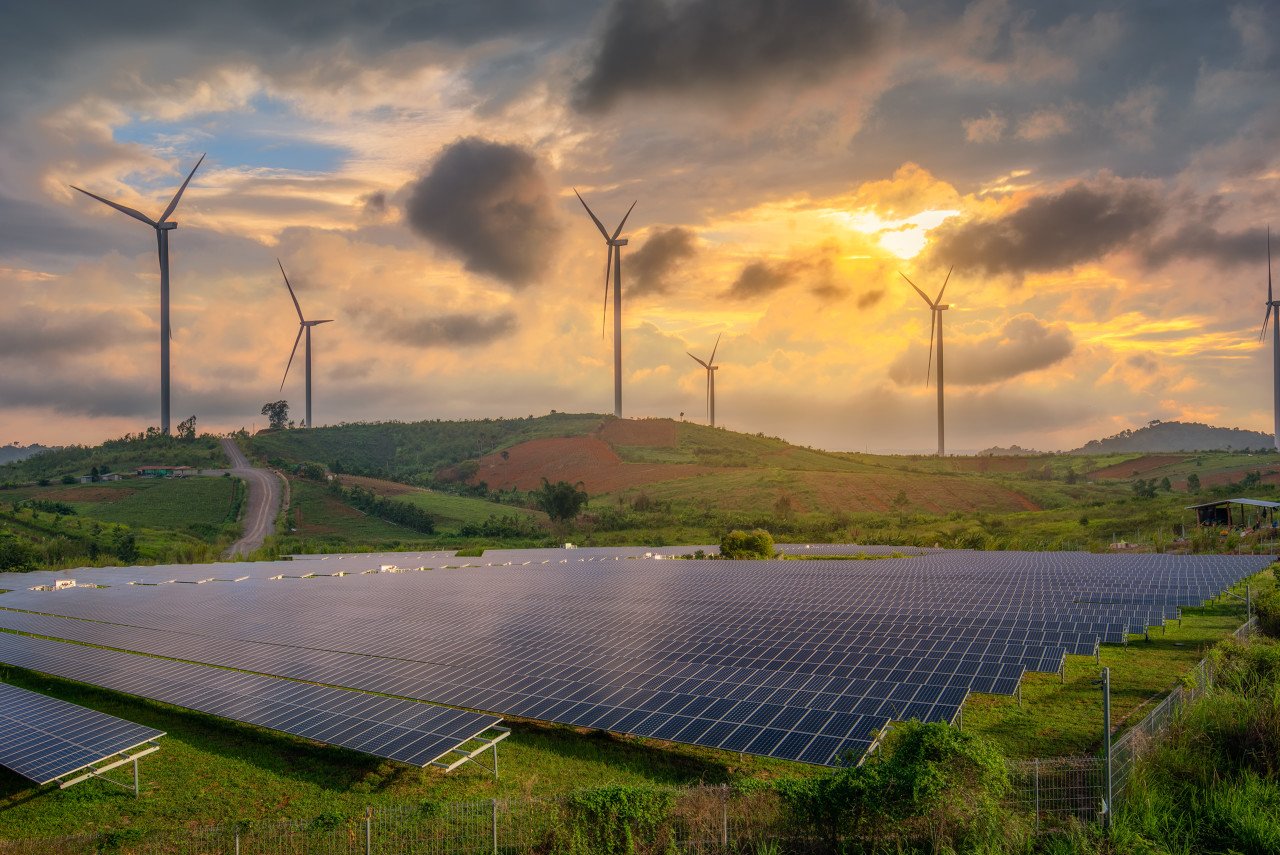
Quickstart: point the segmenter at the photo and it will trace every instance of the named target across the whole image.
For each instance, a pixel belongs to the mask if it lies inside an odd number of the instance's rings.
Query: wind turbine
[[[295,294],[279,259],[276,259],[296,310],[299,318],[300,326],[281,384],[282,390],[285,382],[299,343],[305,330],[306,338],[305,357],[306,391],[305,401],[306,427],[310,429],[313,425],[312,416],[312,372],[311,329],[321,324],[332,322],[332,319],[307,321],[301,310]]]
[[[622,357],[621,342],[622,332],[621,247],[628,245],[628,239],[619,239],[619,234],[636,203],[635,200],[611,235],[575,189],[575,193],[605,240],[608,247],[608,256],[605,273],[604,306],[602,316],[602,335],[603,331],[604,316],[607,312],[609,289],[609,278],[611,266],[614,274],[613,286],[614,298],[614,407],[616,417],[622,418]]]
[[[1273,380],[1274,442],[1278,450],[1280,450],[1280,300],[1276,300],[1273,294],[1271,270],[1270,230],[1268,225],[1267,232],[1268,291],[1264,321],[1259,341],[1265,338],[1268,324],[1273,314],[1276,314],[1276,323],[1272,324],[1273,340]]]
[[[715,394],[714,373],[719,367],[714,365],[714,359],[718,346],[720,335],[718,335],[710,357],[705,362],[692,354],[687,352],[690,357],[703,366],[707,373],[707,401],[710,427],[715,427]]]
[[[954,266],[949,271],[936,299],[932,300],[904,274],[899,274],[915,290],[931,309],[931,330],[930,353],[926,379],[927,387],[933,363],[933,346],[936,332],[938,377],[937,390],[938,456],[945,456],[944,378],[943,320],[942,312],[949,309],[950,305],[941,303],[941,301]]]
[[[170,433],[170,342],[172,337],[169,315],[169,281],[170,277],[168,239],[169,232],[177,228],[177,223],[168,219],[174,212],[182,195],[205,156],[203,153],[158,220],[153,220],[135,209],[117,203],[72,185],[74,189],[150,226],[156,230],[160,271],[161,373],[161,430],[166,435]]]

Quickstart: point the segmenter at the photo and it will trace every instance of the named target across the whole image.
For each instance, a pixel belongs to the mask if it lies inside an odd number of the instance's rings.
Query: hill
[[[51,449],[38,443],[26,446],[15,444],[0,446],[0,464],[19,461]]]
[[[80,445],[46,449],[37,454],[0,465],[0,485],[29,483],[44,480],[55,481],[65,476],[76,477],[87,474],[95,467],[101,472],[128,472],[140,466],[151,465],[184,465],[200,468],[216,468],[225,466],[227,462],[216,438],[209,434],[185,440],[169,436],[139,434],[106,441],[102,445],[92,447]]]
[[[1086,454],[1215,451],[1239,451],[1247,449],[1268,450],[1274,448],[1273,435],[1244,429],[1215,427],[1199,423],[1193,423],[1152,421],[1145,427],[1135,430],[1126,430],[1104,439],[1092,440],[1069,454]]]

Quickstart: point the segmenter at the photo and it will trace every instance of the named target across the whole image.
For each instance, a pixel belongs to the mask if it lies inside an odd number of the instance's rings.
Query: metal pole
[[[496,798],[491,800],[492,816],[492,849],[493,855],[498,855],[498,813],[497,802]]]
[[[366,855],[372,855],[372,833],[371,828],[372,806],[366,808],[365,827],[365,851]]]
[[[234,835],[234,855],[240,855],[240,833],[239,828],[236,828]]]
[[[171,337],[170,320],[168,231],[173,226],[167,223],[157,228],[158,249],[160,272],[160,292],[161,404],[161,432],[166,435],[170,435],[170,341]]]
[[[1040,809],[1040,787],[1039,758],[1035,758],[1034,763],[1034,776],[1035,820],[1035,827],[1037,832],[1039,831]]]
[[[937,356],[938,375],[937,380],[938,434],[939,457],[945,457],[945,426],[944,403],[944,363],[943,340],[943,315],[941,310],[935,309],[938,327]]]
[[[498,752],[497,743],[495,742],[492,747],[493,753],[493,761],[495,780],[498,776]]]
[[[134,758],[133,763],[133,787],[135,798],[139,797],[139,775],[138,762],[137,758]]]
[[[622,310],[621,247],[626,241],[619,241],[612,246],[612,251],[616,253],[614,271],[614,301],[615,305],[614,320],[614,341],[615,417],[622,418]]]
[[[1252,618],[1251,594],[1251,586],[1246,583],[1246,623]]]
[[[722,785],[722,846],[727,852],[729,839],[728,822],[728,813],[727,809],[728,801],[728,794],[727,785]]]
[[[306,426],[309,430],[312,426],[312,365],[311,342],[311,326],[305,327],[306,347],[306,399],[305,404]]]
[[[1111,829],[1111,815],[1113,807],[1112,776],[1112,752],[1110,716],[1111,703],[1109,667],[1103,667],[1102,672],[1103,705],[1105,760],[1105,772],[1106,776],[1105,789],[1105,803],[1103,819],[1104,828]]]

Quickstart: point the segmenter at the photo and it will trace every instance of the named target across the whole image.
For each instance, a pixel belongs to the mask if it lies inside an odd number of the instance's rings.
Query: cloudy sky
[[[1269,352],[1257,341],[1266,289],[1265,224],[1280,223],[1280,14],[1275,2],[844,0],[436,0],[147,3],[124,1],[20,5],[6,13],[0,63],[0,442],[93,442],[158,423],[158,278],[154,235],[144,226],[68,188],[71,183],[157,216],[201,153],[209,153],[180,204],[172,237],[174,422],[194,413],[210,431],[262,424],[261,404],[284,396],[301,413],[302,372],[278,389],[298,325],[275,263],[281,259],[309,316],[336,320],[316,330],[316,423],[612,411],[612,338],[601,335],[605,245],[573,194],[576,187],[611,229],[634,200],[624,253],[624,414],[705,419],[703,372],[685,353],[705,354],[720,334],[717,417],[725,426],[835,449],[926,450],[934,445],[934,388],[925,388],[931,314],[898,272],[935,294],[952,266],[945,319],[949,447],[974,450],[1000,443],[1063,449],[1158,417],[1270,430]]]

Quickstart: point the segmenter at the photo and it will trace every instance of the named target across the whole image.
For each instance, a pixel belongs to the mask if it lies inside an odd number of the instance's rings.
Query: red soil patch
[[[91,484],[75,488],[70,488],[52,491],[38,496],[38,498],[71,503],[109,503],[121,501],[135,494],[138,489],[130,487],[118,487],[103,485]]]
[[[656,464],[624,463],[605,441],[595,436],[533,439],[507,449],[507,460],[499,453],[479,458],[477,472],[467,480],[473,484],[483,481],[491,488],[531,490],[539,488],[543,477],[551,481],[582,482],[586,491],[593,495],[612,492],[630,487],[687,477],[721,470],[711,467],[688,464]]]
[[[1201,486],[1205,488],[1220,486],[1240,481],[1250,472],[1260,472],[1262,484],[1280,484],[1280,466],[1273,465],[1262,466],[1248,466],[1200,474]],[[1186,489],[1186,478],[1170,481],[1175,489]]]
[[[1170,465],[1180,463],[1188,459],[1188,455],[1147,455],[1103,468],[1087,473],[1089,477],[1096,479],[1125,479]]]
[[[675,447],[678,443],[678,430],[676,422],[666,419],[654,419],[638,420],[616,419],[605,423],[597,433],[600,438],[613,446]]]

